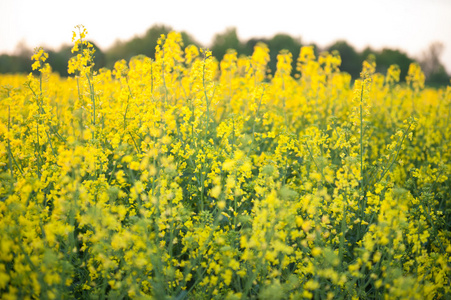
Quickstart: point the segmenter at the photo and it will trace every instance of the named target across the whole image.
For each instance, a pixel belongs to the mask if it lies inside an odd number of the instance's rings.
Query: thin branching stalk
[[[12,178],[14,178],[14,174],[12,166],[12,158],[10,142],[10,105],[8,105],[8,124],[7,128],[8,136],[7,142],[8,152],[8,161],[10,173]]]

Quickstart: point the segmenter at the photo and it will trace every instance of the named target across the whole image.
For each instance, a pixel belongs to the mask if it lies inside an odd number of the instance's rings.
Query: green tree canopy
[[[345,40],[340,40],[326,48],[330,52],[335,50],[339,52],[342,62],[339,70],[349,73],[354,79],[358,77],[360,73],[362,66],[363,60],[354,48],[354,47],[349,44]]]
[[[115,62],[122,59],[129,61],[132,56],[143,55],[153,58],[155,57],[155,49],[158,40],[162,34],[166,35],[173,30],[172,27],[164,25],[154,25],[145,32],[144,36],[136,36],[130,40],[125,42],[121,41],[117,41],[111,48],[106,51],[106,67],[111,68],[113,67]],[[189,34],[183,31],[181,33],[184,45],[194,44],[199,46],[199,43]]]
[[[223,57],[226,53],[228,49],[235,49],[239,54],[243,53],[243,46],[238,37],[236,27],[229,27],[224,32],[214,35],[212,44],[211,49],[212,53],[218,60],[222,60]]]
[[[269,38],[251,38],[244,42],[239,39],[236,27],[230,27],[221,32],[214,35],[210,49],[218,60],[221,60],[228,49],[235,49],[239,55],[252,55],[255,45],[259,42],[265,43],[270,51],[270,61],[267,66],[273,74],[276,70],[277,56],[281,50],[287,50],[293,54],[293,73],[295,69],[296,61],[302,46],[301,38],[296,38],[284,33],[279,33]],[[331,52],[335,50],[339,52],[342,60],[340,70],[348,73],[355,79],[359,77],[363,61],[370,55],[374,55],[376,62],[376,71],[385,74],[390,65],[397,64],[401,71],[400,80],[404,81],[411,63],[416,61],[401,50],[386,48],[379,50],[375,50],[368,47],[362,51],[358,51],[345,40],[339,40],[325,48],[320,49],[314,44],[316,56],[320,50],[324,50]],[[95,57],[95,69],[105,67],[112,69],[116,61],[123,59],[129,61],[133,56],[142,55],[155,58],[155,49],[158,40],[162,34],[166,35],[174,29],[168,25],[154,25],[147,30],[144,35],[134,37],[127,41],[116,41],[112,47],[103,51],[92,42],[96,50]],[[430,85],[449,85],[449,76],[440,60],[440,56],[443,51],[443,45],[439,43],[434,43],[424,52],[420,62],[426,77],[426,82]],[[26,73],[31,71],[31,56],[32,52],[24,43],[20,43],[15,55],[0,55],[0,73]],[[71,54],[71,46],[62,46],[58,51],[48,50],[49,56],[48,60],[54,71],[63,76],[67,76],[67,61],[75,54]],[[193,44],[199,47],[203,47],[195,38],[183,30],[181,34],[185,46]]]

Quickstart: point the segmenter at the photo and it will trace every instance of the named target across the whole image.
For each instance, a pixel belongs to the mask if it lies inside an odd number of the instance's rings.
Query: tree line
[[[313,44],[317,56],[322,51],[339,51],[342,61],[340,70],[350,74],[353,79],[358,78],[361,70],[362,63],[369,55],[373,55],[376,61],[377,71],[384,74],[390,65],[397,64],[401,71],[401,80],[405,80],[410,63],[419,62],[426,76],[426,84],[433,86],[442,86],[450,83],[450,78],[440,60],[440,56],[443,50],[443,46],[440,42],[431,44],[419,61],[409,56],[401,50],[385,48],[381,50],[375,50],[368,47],[362,51],[358,51],[346,41],[339,40],[323,49]],[[268,38],[253,38],[243,41],[239,39],[236,28],[228,28],[224,32],[218,33],[214,36],[210,49],[215,57],[220,61],[228,49],[235,49],[239,55],[252,55],[255,46],[259,41],[264,43],[269,47],[271,60],[268,66],[272,74],[276,70],[277,56],[281,49],[285,49],[291,52],[293,56],[293,70],[295,70],[295,63],[301,47],[305,45],[300,38],[295,38],[287,34],[280,33]],[[123,59],[129,61],[131,57],[142,54],[152,58],[155,56],[155,47],[161,34],[167,34],[173,29],[169,26],[163,25],[154,25],[148,29],[144,35],[134,37],[127,41],[118,41],[106,50],[102,50],[94,42],[95,54],[95,65],[97,69],[105,67],[111,69],[116,61]],[[15,55],[0,54],[0,73],[27,73],[31,72],[30,58],[33,51],[21,45]],[[67,69],[67,61],[72,57],[71,46],[65,45],[58,50],[46,49],[49,54],[48,62],[52,67],[53,71],[58,73],[62,76],[68,76]],[[199,47],[205,47],[187,32],[181,32],[184,45],[194,44]]]

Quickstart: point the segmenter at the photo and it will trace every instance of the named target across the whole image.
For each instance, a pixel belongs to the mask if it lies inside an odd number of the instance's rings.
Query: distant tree
[[[11,72],[12,66],[13,65],[12,56],[6,54],[2,54],[1,56],[0,54],[0,73],[7,73]]]
[[[293,72],[295,71],[296,61],[300,51],[302,44],[300,39],[295,39],[289,35],[280,33],[273,36],[268,42],[268,47],[270,50],[270,61],[268,65],[272,73],[276,71],[277,61],[277,56],[281,50],[288,50],[292,55],[293,60],[292,63],[292,68]]]
[[[440,57],[443,51],[444,47],[443,43],[439,42],[435,42],[431,44],[430,44],[427,50],[423,51],[422,56],[420,60],[420,64],[425,75],[425,76],[429,76],[439,70],[441,66]]]
[[[429,46],[427,50],[423,52],[420,60],[420,64],[424,73],[426,77],[426,82],[432,85],[444,85],[449,84],[449,76],[440,60],[440,56],[442,55],[444,48],[443,43],[439,42],[434,42]]]
[[[50,65],[51,66],[53,71],[58,73],[61,76],[68,76],[67,70],[68,66],[68,62],[70,58],[75,55],[74,54],[70,52],[72,47],[68,45],[65,45],[61,47],[59,51],[49,50],[48,51],[49,56],[47,60],[47,61]]]
[[[318,45],[314,43],[311,43],[307,46],[312,46],[314,50],[315,57],[318,57],[321,51],[320,47],[318,47]]]
[[[363,62],[368,56],[376,53],[377,51],[374,50],[370,47],[366,47],[363,51],[359,53],[361,63],[362,62],[363,64]],[[360,67],[362,67],[361,64]]]
[[[48,52],[49,56],[46,62],[48,62],[52,68],[53,71],[64,77],[68,76],[67,67],[68,69],[68,62],[70,58],[77,54],[71,52],[72,46],[67,45],[63,45],[58,51],[50,50],[45,50]],[[103,67],[105,67],[106,62],[106,58],[104,53],[93,41],[89,41],[93,46],[95,50],[94,57],[94,70],[98,70]]]
[[[376,71],[381,73],[385,75],[390,65],[397,64],[400,68],[401,71],[400,78],[403,82],[404,81],[408,71],[410,64],[416,61],[411,58],[405,53],[399,50],[385,48],[381,51],[375,53],[376,59]]]
[[[360,76],[363,60],[362,58],[352,46],[343,40],[340,40],[327,47],[327,51],[331,52],[335,50],[339,52],[342,62],[339,70],[349,73],[354,80]]]
[[[5,54],[0,56],[0,73],[27,73],[31,72],[31,58],[33,51],[29,49],[24,41],[20,41],[17,45],[14,51],[14,55],[7,55]]]
[[[287,50],[293,54],[293,56],[298,55],[301,47],[301,40],[299,39],[294,39],[294,38],[287,34],[280,33],[275,35],[268,41],[268,44],[269,48],[276,52],[274,55],[277,56],[281,50],[285,49],[286,50]]]
[[[112,69],[116,61],[123,59],[129,61],[131,57],[141,54],[154,58],[155,54],[155,49],[158,40],[162,34],[167,35],[172,29],[171,27],[164,25],[154,25],[146,31],[143,37],[137,36],[126,42],[120,41],[116,41],[114,45],[107,50],[105,54],[106,56],[106,67]]]
[[[244,55],[249,56],[253,54],[255,46],[259,43],[261,42],[267,45],[269,45],[269,40],[265,38],[251,38],[244,43],[243,48],[243,53]]]
[[[201,43],[196,40],[193,36],[185,31],[182,31],[181,33],[184,46],[185,47],[187,47],[189,45],[194,45],[198,47],[198,48],[203,47],[204,47]]]
[[[102,50],[101,48],[97,46],[94,42],[90,41],[93,45],[95,50],[94,57],[94,61],[95,65],[94,66],[94,70],[98,70],[106,66],[106,55]]]
[[[105,51],[105,64],[109,69],[113,68],[115,62],[122,59],[129,61],[132,56],[143,55],[153,58],[155,57],[155,50],[158,40],[162,34],[166,35],[173,30],[172,27],[164,25],[154,25],[145,32],[144,36],[137,36],[126,42],[121,41],[117,41],[112,47]],[[189,34],[185,32],[181,32],[183,43],[185,46],[192,44],[199,46],[201,45]]]
[[[32,64],[31,59],[31,54],[30,56],[26,56],[12,55],[2,54],[4,55],[0,55],[0,73],[28,73],[32,71],[31,64]]]
[[[395,49],[384,48],[380,51],[374,50],[367,46],[360,54],[360,59],[362,63],[369,55],[374,55],[376,62],[376,71],[384,75],[385,75],[389,67],[394,64],[398,65],[401,71],[400,77],[400,81],[405,81],[410,64],[416,61],[411,58],[405,53],[399,50]]]
[[[241,54],[243,49],[242,44],[238,37],[236,27],[229,27],[224,32],[220,33],[214,35],[212,44],[211,49],[213,56],[217,58],[220,62],[228,49],[235,49],[239,55]]]
[[[293,73],[295,69],[296,61],[303,43],[300,38],[294,38],[287,34],[279,33],[270,38],[251,38],[244,43],[239,40],[236,27],[231,27],[222,32],[215,35],[210,48],[217,59],[221,60],[228,49],[235,49],[239,55],[252,55],[255,45],[259,42],[265,43],[270,51],[270,61],[267,66],[273,74],[276,70],[277,56],[281,50],[287,50],[293,54]],[[347,72],[355,79],[359,77],[363,61],[370,55],[374,55],[376,62],[376,71],[385,74],[390,65],[397,64],[401,69],[400,80],[404,81],[411,63],[416,61],[400,50],[386,48],[376,51],[368,47],[359,53],[344,40],[339,40],[324,49],[330,52],[337,50],[342,58],[341,70]],[[116,41],[112,47],[103,51],[93,43],[95,50],[95,69],[106,67],[111,69],[118,60],[124,59],[128,61],[133,57],[144,55],[151,58],[155,58],[155,49],[158,40],[162,34],[166,35],[173,30],[170,26],[162,25],[154,25],[147,30],[144,35],[134,37],[127,41]],[[428,49],[424,51],[420,62],[428,84],[437,86],[449,84],[449,76],[440,60],[443,49],[443,44],[437,42],[430,45]],[[0,73],[31,73],[31,51],[22,40],[17,46],[14,55],[0,55]],[[48,50],[49,56],[48,60],[53,70],[63,76],[67,76],[67,62],[74,55],[71,51],[71,46],[62,46],[58,51]],[[181,33],[184,46],[192,44],[202,47],[192,36],[183,31]],[[315,54],[318,58],[319,48],[313,43]]]

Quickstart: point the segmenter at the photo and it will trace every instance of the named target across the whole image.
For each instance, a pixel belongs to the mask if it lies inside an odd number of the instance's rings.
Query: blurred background
[[[410,62],[420,62],[429,86],[442,86],[450,83],[451,65],[451,0],[323,0],[311,1],[297,0],[260,1],[242,0],[215,1],[193,0],[142,1],[136,0],[120,1],[80,0],[71,2],[58,0],[0,0],[0,73],[31,72],[31,56],[34,48],[41,46],[50,53],[48,61],[54,70],[62,76],[67,76],[67,61],[74,54],[70,53],[72,32],[75,25],[82,24],[89,30],[88,38],[96,47],[96,68],[112,68],[116,60],[130,58],[140,53],[153,58],[158,37],[172,30],[182,32],[185,46],[191,44],[211,49],[219,61],[229,48],[236,49],[239,55],[251,55],[256,43],[261,41],[266,43],[270,49],[271,58],[270,69],[275,72],[276,57],[280,50],[287,49],[291,52],[295,63],[301,46],[314,45],[317,52],[338,50],[342,58],[341,70],[350,73],[354,79],[360,75],[362,61],[370,54],[375,55],[378,72],[384,73],[391,64],[398,64],[401,69],[401,78],[405,78]]]

